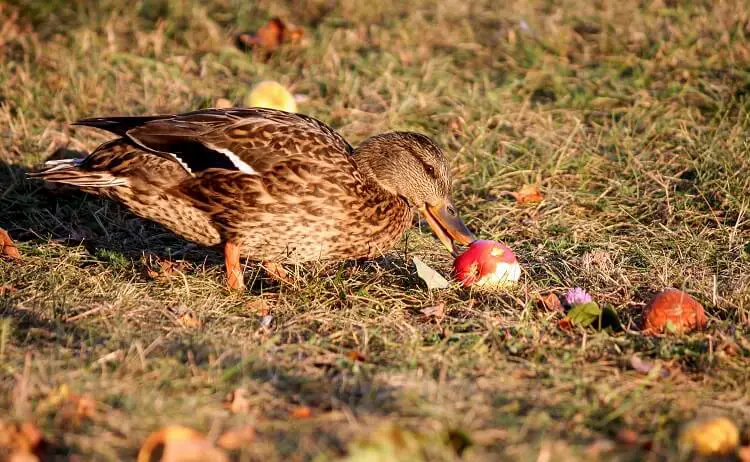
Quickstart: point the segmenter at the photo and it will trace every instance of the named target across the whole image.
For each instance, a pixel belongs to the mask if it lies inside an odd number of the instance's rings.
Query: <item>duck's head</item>
[[[454,242],[469,244],[476,239],[460,218],[451,200],[452,179],[449,167],[441,150],[430,138],[421,134],[410,132],[391,132],[367,138],[355,151],[355,159],[360,170],[372,181],[389,193],[402,197],[412,206],[417,208],[446,248],[452,253],[456,252]]]

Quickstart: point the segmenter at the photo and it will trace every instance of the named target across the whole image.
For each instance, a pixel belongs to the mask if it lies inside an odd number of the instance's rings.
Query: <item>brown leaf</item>
[[[237,38],[237,43],[238,47],[244,50],[258,47],[273,51],[285,42],[295,43],[299,42],[304,36],[304,29],[284,21],[277,17],[274,17],[258,29],[255,34],[247,33],[240,34]]]
[[[181,260],[175,261],[167,260],[163,260],[153,255],[150,255],[142,260],[146,268],[147,275],[153,279],[168,278],[184,270],[188,266],[186,262]]]
[[[515,199],[519,204],[523,204],[536,203],[542,201],[543,197],[538,186],[534,184],[526,184],[521,187],[519,191],[510,193]]]
[[[0,420],[0,453],[6,452],[10,454],[9,461],[28,462],[34,462],[44,459],[46,449],[48,445],[41,431],[32,422],[12,423]]]
[[[237,388],[227,395],[224,401],[224,408],[227,409],[236,414],[241,413],[248,413],[250,409],[250,402],[248,398],[248,394],[246,390],[242,388]]]
[[[432,306],[426,307],[420,310],[421,314],[428,318],[433,317],[439,321],[443,319],[445,315],[445,304],[443,301],[439,301],[436,305]]]
[[[249,301],[245,303],[245,309],[252,312],[258,316],[266,316],[270,314],[270,308],[268,304],[264,298],[260,297]]]
[[[738,449],[737,455],[740,462],[750,462],[750,446],[745,446]]]
[[[366,356],[360,352],[355,350],[356,351],[351,351],[346,354],[346,357],[352,361],[356,361],[365,362],[366,360]]]
[[[4,229],[0,228],[0,256],[4,256],[13,259],[21,259],[21,255],[18,249],[13,241],[9,235]]]
[[[290,416],[297,419],[301,419],[310,418],[312,415],[312,411],[309,407],[305,406],[299,406],[290,411]]]
[[[194,329],[202,327],[202,323],[198,317],[191,311],[187,311],[178,316],[176,322],[182,327],[188,329]]]
[[[545,296],[539,296],[539,301],[543,307],[548,311],[562,312],[564,313],[565,311],[558,296],[554,293],[550,293]]]
[[[654,368],[658,368],[658,376],[665,378],[669,376],[669,371],[664,367],[659,365],[655,365],[652,363],[642,359],[635,354],[630,357],[630,364],[633,369],[641,373],[648,375]]]
[[[558,326],[561,330],[565,331],[569,331],[573,329],[573,324],[570,318],[566,317],[558,321]]]
[[[228,450],[236,450],[250,445],[255,440],[256,434],[254,427],[251,425],[245,425],[236,429],[226,431],[217,439],[217,445],[222,448]]]
[[[630,446],[634,446],[638,444],[640,438],[639,434],[635,431],[631,429],[621,428],[618,432],[616,436],[617,441],[623,444]]]
[[[228,457],[222,450],[214,446],[200,433],[190,428],[177,425],[168,426],[149,435],[140,449],[137,460],[139,462],[196,462],[200,461],[209,462],[228,462]]]

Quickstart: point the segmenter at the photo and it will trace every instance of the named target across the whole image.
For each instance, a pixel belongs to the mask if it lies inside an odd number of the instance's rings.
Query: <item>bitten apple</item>
[[[519,280],[521,272],[520,266],[513,251],[505,244],[489,240],[478,240],[471,243],[466,251],[456,258],[454,264],[454,276],[466,287],[474,287],[486,289],[504,288],[512,285]]]

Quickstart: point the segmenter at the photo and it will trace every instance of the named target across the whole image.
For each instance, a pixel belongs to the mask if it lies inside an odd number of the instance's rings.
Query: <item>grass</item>
[[[362,460],[380,444],[414,449],[426,460],[577,460],[582,459],[657,460],[682,458],[676,441],[681,427],[697,415],[726,414],[741,428],[744,445],[750,438],[750,250],[748,133],[750,129],[750,15],[743,2],[509,1],[436,1],[264,2],[165,0],[74,2],[29,0],[0,4],[0,224],[17,240],[24,261],[0,260],[0,313],[0,408],[9,419],[34,421],[45,432],[60,460],[132,460],[148,433],[170,423],[189,425],[214,437],[222,430],[249,423],[257,429],[256,442],[232,453],[236,460]],[[276,79],[309,99],[299,109],[329,123],[355,144],[371,134],[391,129],[418,130],[435,138],[448,154],[456,177],[455,200],[471,228],[484,238],[503,240],[516,250],[525,270],[520,286],[506,294],[484,295],[456,289],[431,292],[421,285],[409,263],[415,254],[446,274],[451,261],[425,226],[413,227],[398,248],[372,263],[297,267],[300,284],[279,288],[249,267],[252,289],[239,295],[224,292],[220,255],[184,242],[155,225],[136,218],[115,203],[26,181],[23,174],[58,150],[90,151],[109,137],[69,123],[92,115],[178,112],[211,106],[220,97],[241,105],[252,84],[265,79]],[[669,286],[686,289],[705,305],[710,321],[707,331],[681,336],[647,337],[637,331],[643,306],[654,292]],[[557,329],[560,314],[539,307],[538,296],[580,285],[617,310],[627,329],[620,333]],[[269,56],[235,49],[233,33],[258,27],[275,14],[306,27],[305,43],[282,48]],[[49,402],[63,385],[97,401],[96,418],[73,423]],[[518,206],[506,193],[535,182],[540,184],[546,200],[533,206]],[[628,361],[633,353],[671,369],[667,378],[632,371]],[[237,388],[247,391],[249,412],[232,413],[223,407],[223,398]],[[420,310],[444,303],[445,318],[423,317]],[[627,445],[617,435],[627,429],[640,435],[640,444]],[[301,405],[313,410],[310,419],[289,417]],[[159,276],[159,261],[178,262]]]

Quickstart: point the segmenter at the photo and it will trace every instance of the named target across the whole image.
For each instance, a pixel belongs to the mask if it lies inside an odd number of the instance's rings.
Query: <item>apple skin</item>
[[[667,323],[671,323],[676,333],[687,333],[696,329],[700,329],[706,326],[707,320],[703,306],[690,295],[677,289],[669,288],[657,294],[646,307],[644,319],[644,330],[651,334],[660,334],[665,332]]]
[[[466,287],[473,287],[487,289],[505,288],[513,285],[519,280],[521,272],[520,266],[513,251],[505,244],[490,240],[478,240],[471,243],[465,252],[458,256],[454,262],[454,276]]]

